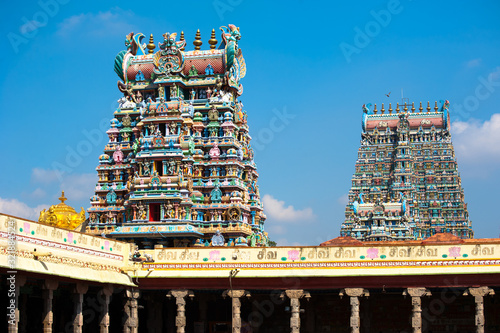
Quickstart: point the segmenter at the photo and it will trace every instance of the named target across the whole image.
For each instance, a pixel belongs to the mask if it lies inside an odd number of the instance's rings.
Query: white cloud
[[[35,207],[31,207],[26,204],[15,199],[0,198],[0,212],[6,214],[27,219],[32,220],[38,220],[39,215],[40,211],[49,207],[49,205],[39,205]]]
[[[264,205],[264,209],[267,216],[271,219],[277,221],[298,221],[311,220],[315,218],[315,216],[311,208],[305,208],[301,210],[296,210],[292,205],[286,206],[284,201],[277,200],[272,196],[268,194],[264,195],[262,200]]]
[[[463,122],[461,121],[453,122],[451,129],[453,137],[453,143],[458,162],[462,170],[474,177],[485,177],[493,172],[497,172],[500,161],[500,145],[497,143],[500,142],[500,112],[492,115],[490,119],[485,121],[481,121],[473,119]]]
[[[467,68],[472,68],[477,67],[481,64],[482,60],[481,58],[475,58],[477,59],[473,59],[467,62],[466,65]]]
[[[135,30],[133,25],[129,22],[133,22],[135,16],[133,12],[129,10],[123,10],[117,7],[105,12],[91,13],[83,13],[69,17],[59,24],[57,34],[64,37],[70,36],[73,37],[78,33],[79,34],[83,33],[90,36],[97,37],[103,37],[113,35],[121,35],[125,36],[128,33]]]
[[[484,161],[500,161],[500,145],[497,143],[500,142],[500,112],[492,115],[490,119],[483,122],[477,120],[471,119],[465,122],[459,121],[452,123],[452,129],[454,146],[456,153],[461,160],[474,163],[484,163]]]

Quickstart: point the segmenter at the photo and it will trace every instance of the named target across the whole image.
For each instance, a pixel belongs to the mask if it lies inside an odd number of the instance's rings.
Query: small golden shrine
[[[67,199],[64,195],[64,191],[63,190],[60,198],[59,196],[60,203],[56,205],[52,205],[48,210],[41,210],[38,222],[52,226],[57,227],[63,228],[71,230],[75,230],[79,226],[85,221],[85,211],[81,207],[81,212],[77,213],[74,208],[69,206],[64,203]]]

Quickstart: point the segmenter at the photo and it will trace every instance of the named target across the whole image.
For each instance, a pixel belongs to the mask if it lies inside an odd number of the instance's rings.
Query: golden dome
[[[76,229],[77,227],[85,221],[85,212],[82,206],[81,212],[77,213],[74,208],[69,206],[64,203],[67,199],[64,195],[64,191],[62,191],[62,196],[58,199],[62,202],[56,205],[52,205],[47,211],[45,209],[41,211],[38,222],[52,226],[72,230]]]

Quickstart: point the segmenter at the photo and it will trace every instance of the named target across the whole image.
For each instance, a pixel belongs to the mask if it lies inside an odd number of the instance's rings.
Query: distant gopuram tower
[[[397,105],[394,111],[391,104],[386,110],[383,103],[379,111],[370,104],[363,106],[361,145],[359,151],[345,213],[345,220],[341,228],[341,236],[349,236],[364,241],[381,241],[423,239],[440,232],[449,232],[461,238],[472,238],[473,234],[458,170],[450,133],[449,101],[442,101],[431,108],[429,101],[425,110],[421,104],[417,110],[413,104]]]
[[[151,34],[148,44],[142,42],[144,35],[131,33],[126,36],[125,44],[127,48],[116,56],[114,69],[119,77],[118,88],[123,94],[108,131],[109,141],[99,159],[97,185],[88,210],[89,216],[88,232],[135,243],[144,248],[162,245],[166,247],[189,246],[263,246],[268,244],[267,233],[263,231],[265,219],[257,183],[258,175],[251,145],[246,113],[239,98],[244,90],[240,82],[246,72],[245,60],[238,45],[241,35],[237,26],[222,27],[222,40],[219,45],[213,29],[208,41],[209,49],[201,50],[202,41],[199,29],[193,42],[194,50],[186,51],[183,31],[177,41],[177,33],[165,33],[157,49]]]

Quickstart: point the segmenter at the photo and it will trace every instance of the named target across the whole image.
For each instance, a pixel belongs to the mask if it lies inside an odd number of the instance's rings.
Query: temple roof
[[[465,241],[459,237],[456,236],[450,233],[436,233],[436,234],[423,240],[421,244],[431,244],[450,243],[464,243]]]
[[[344,236],[346,237],[338,237],[322,243],[321,242],[320,246],[356,246],[363,245],[364,243],[354,238],[349,236]]]

